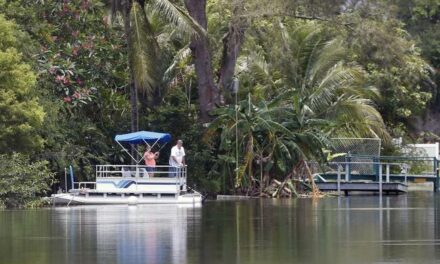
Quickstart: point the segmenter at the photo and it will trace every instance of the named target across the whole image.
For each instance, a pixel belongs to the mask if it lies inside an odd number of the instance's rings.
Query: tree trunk
[[[138,104],[136,83],[131,77],[130,80],[130,95],[131,115],[131,131],[134,132],[138,131],[139,129],[138,107]]]
[[[130,60],[130,56],[128,56],[129,74],[130,99],[131,111],[131,128],[132,132],[138,131],[138,124],[137,93],[136,85],[134,79],[132,64]],[[131,28],[130,23],[130,15],[131,5],[129,1],[125,1],[124,4],[123,16],[124,22],[124,30],[127,46],[127,53],[130,53],[129,49],[133,46],[130,39]]]
[[[135,83],[132,65],[130,58],[128,63],[129,67],[129,81],[130,95],[131,117],[131,131],[134,132],[138,131],[138,110],[137,105],[138,101],[137,96],[137,88]],[[131,5],[129,1],[125,1],[124,4],[123,14],[124,24],[124,31],[126,39],[127,45],[127,53],[129,53],[129,50],[132,46],[130,38],[131,29],[130,22],[130,15]],[[132,157],[135,157],[136,151],[133,145],[131,147],[131,153]],[[131,163],[134,164],[134,162],[132,159]]]
[[[238,56],[240,52],[241,46],[244,40],[245,31],[248,26],[248,21],[241,15],[245,12],[244,8],[244,4],[241,0],[234,3],[233,14],[231,20],[229,24],[229,28],[228,33],[224,36],[223,41],[223,52],[220,70],[220,74],[218,84],[218,86],[222,92],[230,89],[235,73],[235,68]]]
[[[129,58],[128,66],[129,64],[129,79],[130,95],[131,117],[131,128],[132,132],[138,131],[138,115],[137,102],[138,104],[137,94],[136,83],[135,85],[133,70],[131,62]],[[131,45],[130,35],[131,31],[130,20],[130,12],[131,6],[127,0],[125,3],[123,15],[124,23],[124,31],[126,39],[127,45],[127,49],[130,49]],[[126,51],[129,53],[129,50]]]
[[[211,56],[209,50],[209,45],[207,36],[203,36],[199,35],[192,38],[190,47],[192,52],[198,84],[199,103],[202,121],[208,121],[209,117],[208,113],[220,102],[219,91],[214,82],[214,76],[212,66]],[[205,29],[207,29],[206,5],[206,0],[185,0],[185,5],[191,17],[201,26]]]

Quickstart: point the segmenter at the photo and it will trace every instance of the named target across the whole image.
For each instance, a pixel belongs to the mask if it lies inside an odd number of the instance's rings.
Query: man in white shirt
[[[183,146],[183,142],[182,140],[178,140],[176,145],[172,147],[169,161],[169,165],[172,166],[171,170],[175,172],[170,174],[171,177],[175,177],[176,175],[180,170],[179,168],[185,166],[185,152]]]

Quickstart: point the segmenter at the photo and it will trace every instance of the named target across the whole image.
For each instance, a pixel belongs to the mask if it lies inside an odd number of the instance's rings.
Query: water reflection
[[[191,263],[284,263],[288,262],[311,263],[361,263],[382,262],[433,263],[439,259],[438,247],[440,243],[438,232],[438,198],[428,194],[413,194],[409,196],[365,197],[347,197],[313,201],[304,199],[294,200],[266,200],[231,203],[217,203],[203,209],[203,223],[210,221],[211,225],[202,225],[202,241],[198,259],[191,259]],[[213,216],[221,219],[214,220]]]
[[[187,241],[188,225],[198,224],[200,220],[200,207],[184,207],[176,205],[156,205],[154,206],[110,206],[57,208],[52,210],[8,211],[0,212],[0,219],[2,226],[0,233],[0,263],[185,263],[187,258]],[[9,228],[15,230],[10,233]]]
[[[256,200],[233,202],[209,202],[198,208],[171,205],[137,206],[78,207],[20,211],[0,211],[0,263],[232,263],[372,263],[376,262],[397,263],[434,263],[440,261],[439,197],[430,193],[414,193],[407,196],[382,196],[344,197],[315,200],[305,199],[279,200]]]

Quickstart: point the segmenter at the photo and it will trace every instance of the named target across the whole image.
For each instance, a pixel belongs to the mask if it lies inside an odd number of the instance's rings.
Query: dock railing
[[[351,159],[348,161],[357,161],[361,160],[364,161],[368,160],[376,162],[385,163],[405,163],[407,166],[407,176],[414,178],[435,178],[437,173],[438,161],[436,157],[429,157],[407,156],[381,156],[377,157],[361,155],[352,155],[347,158]],[[373,170],[374,170],[377,175],[378,169],[377,165]]]
[[[344,182],[351,182],[351,173],[350,166],[354,164],[364,164],[373,165],[377,166],[378,170],[378,176],[379,194],[381,195],[383,190],[382,186],[384,181],[383,177],[385,176],[385,183],[390,183],[390,176],[403,178],[403,182],[407,185],[407,178],[408,164],[404,163],[394,163],[388,162],[390,163],[372,162],[352,162],[350,161],[346,162],[340,161],[342,162],[331,162],[327,164],[332,165],[336,165],[337,169],[337,190],[338,194],[341,194],[341,186],[342,176],[344,173]],[[391,172],[391,168],[397,166],[400,171],[400,175],[393,175],[389,172]],[[385,174],[384,176],[383,169],[385,167]]]
[[[379,165],[384,164],[382,167],[382,175],[386,176],[385,180],[397,182],[411,182],[421,183],[426,182],[433,182],[433,191],[437,192],[440,188],[439,161],[436,157],[398,156],[380,156],[358,155],[352,155],[349,153],[344,157],[336,158],[325,166],[320,165],[315,162],[310,163],[313,173],[318,174],[326,179],[336,179],[337,164],[341,165],[344,173],[349,179],[364,179],[379,182]]]

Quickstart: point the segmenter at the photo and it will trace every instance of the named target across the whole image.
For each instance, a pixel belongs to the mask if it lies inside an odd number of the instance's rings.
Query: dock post
[[[378,166],[379,168],[378,162],[380,162],[380,159],[376,157],[373,157],[373,166],[375,177],[376,179],[374,180],[378,181],[379,179],[378,180],[379,176],[379,171]]]
[[[379,164],[379,168],[378,166],[379,172],[379,195],[382,196],[382,164]]]
[[[341,178],[341,168],[339,164],[337,164],[337,191],[339,196],[341,196],[341,188],[340,184]]]
[[[390,164],[387,163],[386,166],[386,182],[389,183],[390,181]]]
[[[407,167],[406,169],[405,167],[404,176],[404,181],[405,185],[409,184],[407,182]],[[406,165],[404,166],[406,167]]]
[[[351,165],[352,159],[351,154],[349,151],[345,159],[346,161],[346,180],[347,182],[351,180]]]
[[[66,194],[68,191],[67,176],[67,169],[65,166],[64,171],[64,175],[65,189]]]
[[[438,161],[436,157],[434,157],[434,171],[435,175],[434,186],[434,192],[437,192],[439,188],[439,176]]]

